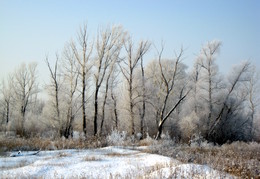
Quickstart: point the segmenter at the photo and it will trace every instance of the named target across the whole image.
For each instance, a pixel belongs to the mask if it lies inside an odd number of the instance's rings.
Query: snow
[[[87,150],[66,150],[42,151],[36,155],[27,155],[23,151],[23,155],[18,157],[0,157],[0,178],[172,178],[173,176],[179,178],[183,177],[188,178],[200,177],[213,178],[217,177],[222,178],[223,176],[232,178],[231,176],[221,173],[206,166],[191,164],[183,164],[180,162],[171,158],[153,154],[144,153],[137,150],[133,150],[117,147],[108,147],[104,148]]]

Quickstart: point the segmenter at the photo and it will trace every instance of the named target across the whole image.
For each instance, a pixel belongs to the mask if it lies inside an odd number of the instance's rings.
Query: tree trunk
[[[97,132],[97,125],[98,111],[98,87],[96,87],[95,96],[94,111],[94,136],[96,136]]]
[[[156,134],[155,140],[159,140],[161,137],[163,127],[162,123],[161,125],[159,125],[157,129],[158,131],[157,132],[157,136]]]
[[[133,134],[134,136],[135,132],[134,118],[134,114],[133,107],[134,109],[133,98],[133,91],[132,87],[133,83],[132,81],[132,77],[133,75],[131,70],[130,73],[130,77],[129,90],[129,94],[130,108],[131,128],[130,132],[132,136]]]
[[[155,139],[157,140],[161,138],[161,135],[164,122],[165,122],[172,113],[180,104],[186,97],[190,91],[190,89],[185,95],[181,97],[178,101],[166,115],[162,118],[160,120],[158,127],[158,131]]]
[[[142,135],[141,139],[142,138],[144,137],[144,120],[146,107],[145,100],[145,84],[144,69],[143,62],[143,58],[141,58],[141,63],[142,79],[142,111],[141,116],[140,131]]]
[[[106,86],[105,95],[102,108],[102,114],[101,119],[100,132],[100,136],[102,134],[104,119],[105,121],[105,109],[108,93],[109,86],[108,82],[109,84],[110,74],[112,73],[110,73],[107,78],[106,82]]]
[[[115,118],[114,123],[115,121],[115,127],[117,131],[118,129],[118,119],[117,106],[117,102],[112,90],[111,88],[111,97],[113,101],[113,110]]]
[[[6,102],[6,109],[7,107],[6,112],[6,124],[8,124],[9,120],[9,112],[10,108],[9,110],[10,106],[9,102]]]
[[[212,79],[211,70],[211,65],[210,61],[212,60],[209,60],[208,77],[209,82],[208,85],[208,96],[209,100],[208,102],[209,108],[209,112],[207,124],[207,130],[209,130],[211,122],[212,114],[212,108],[213,110],[212,101],[212,81],[211,77]]]
[[[86,88],[85,80],[85,69],[81,69],[84,70],[83,72],[83,76],[81,77],[83,77],[82,82],[83,87],[82,88],[82,113],[83,117],[82,115],[83,119],[82,117],[83,121],[83,131],[86,137],[87,132],[86,125],[86,114],[85,99],[85,86]]]

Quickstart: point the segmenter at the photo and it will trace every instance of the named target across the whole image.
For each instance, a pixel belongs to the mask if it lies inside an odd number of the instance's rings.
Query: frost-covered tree
[[[0,90],[2,99],[3,108],[1,112],[2,112],[3,119],[6,126],[7,126],[10,120],[11,106],[12,98],[12,94],[13,92],[11,87],[12,83],[11,85],[12,80],[12,76],[9,76],[7,82],[4,80],[2,81],[2,85]]]
[[[63,87],[64,85],[63,94],[63,107],[65,111],[64,118],[61,125],[60,132],[61,135],[66,137],[67,138],[73,135],[73,124],[76,115],[83,104],[80,105],[78,100],[80,96],[77,92],[77,88],[79,84],[79,77],[81,73],[78,70],[80,69],[81,65],[78,64],[73,49],[71,49],[70,45],[66,45],[63,52],[62,70],[63,80],[64,82]],[[81,96],[82,95],[82,91],[80,91]],[[85,132],[87,131],[82,130]]]
[[[245,103],[248,93],[243,84],[250,80],[250,75],[249,71],[250,67],[250,63],[247,61],[240,64],[234,67],[228,77],[226,86],[224,94],[223,94],[220,102],[220,106],[217,113],[214,117],[208,132],[208,139],[220,143],[226,142],[228,140],[246,140],[245,134],[243,130],[248,120],[244,112],[245,107]]]
[[[127,110],[129,114],[131,127],[130,128],[130,132],[133,136],[135,133],[135,125],[134,120],[135,122],[135,113],[134,109],[137,103],[138,98],[140,97],[136,92],[136,86],[134,86],[134,82],[135,70],[136,72],[138,66],[141,59],[145,54],[148,50],[151,44],[147,41],[140,41],[138,46],[136,49],[131,37],[129,37],[124,43],[124,47],[126,54],[126,56],[119,65],[120,68],[124,78],[126,80],[127,90],[127,97],[128,95],[127,104]]]
[[[99,101],[100,89],[103,83],[105,86],[105,91],[104,98],[102,106],[102,112],[101,117],[100,132],[101,133],[103,125],[105,114],[105,106],[107,98],[108,88],[108,83],[110,79],[111,74],[113,70],[113,67],[115,63],[118,59],[123,43],[124,39],[124,32],[122,27],[120,26],[116,26],[112,27],[109,27],[105,29],[100,30],[98,33],[95,46],[96,56],[94,59],[94,81],[95,85],[94,94],[94,120],[93,118],[94,126],[94,135],[97,135],[98,130],[98,126],[99,106],[100,108]]]
[[[204,117],[201,116],[201,118],[206,118],[202,121],[206,121],[205,131],[206,135],[209,131],[212,124],[214,120],[214,115],[216,115],[215,111],[218,105],[218,96],[221,91],[223,87],[219,72],[218,71],[218,67],[216,63],[216,58],[220,49],[221,43],[220,41],[214,40],[209,42],[204,46],[202,47],[195,66],[195,72],[197,76],[196,77],[196,81],[197,83],[199,79],[199,86],[196,85],[196,88],[193,88],[193,90],[196,90],[197,95],[199,95],[200,101],[205,104],[202,108],[203,110],[207,111],[207,115]],[[198,99],[195,104],[199,103]],[[199,69],[196,69],[197,68],[201,68],[197,71]],[[197,111],[197,107],[196,105],[196,109]]]
[[[60,94],[61,82],[60,73],[58,68],[59,64],[59,57],[57,53],[56,55],[56,59],[54,67],[52,67],[47,56],[46,57],[45,61],[49,70],[50,76],[50,83],[46,85],[48,91],[51,99],[50,100],[51,105],[50,103],[52,109],[54,109],[54,112],[51,118],[56,121],[60,122]]]
[[[91,42],[90,43],[87,29],[87,25],[85,23],[80,29],[77,36],[77,40],[70,43],[70,47],[77,62],[79,66],[78,71],[81,83],[81,87],[80,91],[81,95],[81,101],[82,115],[83,131],[86,136],[87,130],[87,126],[86,121],[87,123],[86,108],[86,104],[87,100],[86,96],[87,84],[87,80],[89,79],[91,67],[92,67],[91,61],[91,57],[93,49],[93,42]]]
[[[191,137],[195,134],[199,135],[199,131],[200,123],[199,118],[196,113],[195,111],[191,111],[193,112],[189,113],[182,118],[179,122],[179,124],[182,136],[182,141],[187,142],[188,142],[193,138]]]
[[[164,124],[171,115],[180,105],[183,100],[184,100],[188,93],[186,89],[186,75],[185,71],[186,67],[181,61],[183,53],[182,48],[180,53],[176,55],[174,60],[163,60],[162,55],[164,48],[163,46],[162,48],[158,53],[158,61],[152,61],[147,67],[147,77],[149,80],[148,85],[151,90],[150,91],[151,99],[150,103],[153,107],[155,112],[157,126],[157,130],[156,139],[159,139],[162,133],[163,127]]]
[[[254,125],[257,118],[257,111],[259,111],[260,97],[260,92],[259,94],[260,88],[259,80],[260,78],[260,73],[256,71],[256,67],[252,65],[251,66],[248,82],[245,85],[248,94],[247,99],[247,104],[249,109],[248,111],[249,129],[251,136],[253,137],[255,136],[255,132],[257,129],[255,125]]]
[[[16,105],[16,109],[18,112],[17,120],[16,122],[18,125],[17,131],[20,135],[24,135],[25,133],[24,129],[24,125],[26,118],[26,114],[30,105],[31,105],[36,101],[37,95],[39,91],[37,79],[37,64],[35,63],[31,63],[27,65],[24,63],[22,64],[21,64],[19,68],[16,69],[12,75],[13,75],[13,80],[11,84],[12,88],[14,92],[13,97],[14,95],[14,102]]]
[[[118,107],[119,95],[118,96],[119,91],[118,87],[120,82],[121,82],[118,78],[118,77],[120,73],[119,69],[117,64],[114,64],[113,69],[111,72],[110,77],[110,79],[107,84],[109,85],[110,103],[110,112],[113,125],[111,126],[116,130],[118,130],[119,124],[119,111]]]

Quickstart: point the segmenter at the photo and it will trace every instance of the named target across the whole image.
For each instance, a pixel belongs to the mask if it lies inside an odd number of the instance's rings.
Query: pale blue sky
[[[56,51],[61,51],[65,43],[74,37],[81,24],[87,22],[91,34],[95,33],[98,26],[105,26],[108,24],[121,24],[133,35],[135,39],[146,39],[151,41],[158,45],[162,39],[166,42],[165,57],[169,58],[174,55],[174,50],[178,50],[182,45],[186,50],[184,63],[191,66],[202,45],[206,42],[215,39],[221,40],[223,43],[218,60],[219,67],[222,72],[227,72],[233,64],[236,64],[243,60],[250,59],[260,70],[260,1],[256,0],[219,0],[215,1],[211,0],[169,0],[165,1],[153,0],[133,0],[129,1],[111,0],[96,1],[70,0],[15,0],[0,0],[0,80],[10,72],[22,62],[30,62],[34,61],[38,62],[40,78],[47,82],[48,78],[48,72],[44,60],[46,54],[53,56]],[[154,57],[155,53],[152,50],[146,60]]]

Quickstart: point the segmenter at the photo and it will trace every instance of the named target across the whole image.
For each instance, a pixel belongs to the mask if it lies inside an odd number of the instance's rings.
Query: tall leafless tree
[[[145,80],[144,66],[143,62],[143,58],[141,58],[141,65],[142,81],[142,92],[141,96],[142,94],[142,100],[141,98],[142,104],[142,109],[140,109],[140,132],[142,135],[142,139],[144,136],[144,122],[145,118],[146,106],[146,95]]]
[[[55,100],[54,101],[54,106],[56,113],[54,119],[54,120],[59,121],[60,121],[60,113],[59,100],[60,84],[60,80],[58,72],[58,64],[59,58],[57,53],[56,55],[56,59],[54,67],[52,68],[48,59],[48,57],[47,55],[45,61],[48,67],[50,74],[50,78],[51,80],[50,85],[48,85],[50,91],[50,95],[53,96],[54,96]]]
[[[118,95],[116,93],[116,88],[118,85],[120,81],[119,82],[118,77],[120,73],[120,72],[117,67],[118,67],[115,63],[111,72],[109,83],[110,97],[111,97],[112,105],[112,120],[114,123],[113,129],[114,127],[117,131],[118,129],[119,118],[118,115]]]
[[[15,70],[13,77],[12,88],[14,89],[15,101],[16,99],[15,103],[19,106],[18,107],[20,115],[18,123],[19,123],[20,132],[21,136],[25,134],[24,128],[25,116],[28,109],[29,103],[30,105],[32,101],[33,102],[35,95],[39,92],[37,80],[37,64],[35,63],[31,63],[27,65],[23,63],[19,68]]]
[[[259,92],[260,87],[259,84],[259,80],[260,74],[258,73],[257,72],[255,67],[253,66],[250,71],[250,77],[247,84],[246,83],[246,88],[248,92],[248,100],[250,112],[249,118],[250,120],[250,133],[252,137],[256,136],[254,134],[255,129],[254,128],[254,122],[256,117],[257,107],[259,106],[260,102],[260,98],[258,94]]]
[[[179,75],[181,68],[181,61],[180,63],[183,53],[183,49],[181,49],[180,53],[177,55],[176,53],[176,57],[173,68],[174,68],[171,74],[167,74],[167,68],[171,68],[168,66],[166,66],[162,64],[162,55],[164,48],[163,44],[160,51],[157,50],[158,54],[158,58],[160,73],[161,84],[160,86],[161,90],[165,93],[160,95],[163,101],[162,105],[159,110],[159,120],[157,128],[157,133],[155,139],[160,139],[162,133],[163,125],[172,113],[181,103],[186,97],[190,90],[184,93],[184,87],[181,89],[179,98],[177,102],[171,108],[167,111],[168,102],[170,98],[170,96],[173,91]]]
[[[12,76],[10,76],[9,75],[8,80],[6,83],[3,79],[2,84],[1,91],[3,99],[4,106],[4,110],[3,115],[5,119],[5,124],[8,125],[10,118],[10,112],[12,96],[11,84],[12,80]]]
[[[86,97],[87,81],[88,77],[89,79],[89,74],[92,66],[90,62],[93,48],[93,43],[90,42],[88,38],[87,25],[82,25],[84,26],[80,28],[77,38],[77,43],[76,43],[72,41],[70,45],[74,55],[80,67],[79,72],[79,73],[81,80],[81,99],[82,113],[83,127],[83,131],[86,136],[87,131],[86,116]]]
[[[126,79],[128,91],[129,111],[131,126],[130,132],[133,136],[135,134],[134,113],[134,108],[136,104],[136,99],[140,97],[134,95],[136,88],[134,85],[134,73],[138,66],[138,64],[144,55],[148,50],[150,47],[150,43],[147,41],[141,41],[138,46],[136,50],[134,49],[134,45],[131,38],[128,38],[124,44],[124,46],[126,53],[126,57],[124,61],[121,63],[124,63],[124,66],[120,64],[119,65],[120,68],[124,78]]]
[[[216,60],[216,56],[220,49],[221,43],[222,42],[218,41],[214,40],[215,41],[208,42],[203,48],[202,46],[201,52],[198,58],[198,64],[199,64],[201,68],[200,73],[201,79],[205,84],[205,88],[204,85],[201,85],[201,89],[202,89],[207,92],[207,97],[203,97],[203,98],[206,102],[208,104],[207,111],[208,109],[207,126],[207,130],[209,130],[211,124],[213,119],[212,120],[213,114],[213,107],[217,100],[213,99],[213,95],[218,92],[221,87],[219,86],[221,81],[221,80],[218,76],[218,68],[215,62]]]
[[[207,137],[209,139],[213,139],[214,141],[217,136],[214,133],[218,125],[224,118],[223,116],[225,115],[226,116],[229,114],[234,112],[233,105],[232,107],[229,103],[229,101],[232,97],[233,92],[235,91],[240,82],[248,81],[248,77],[245,78],[245,75],[248,71],[251,63],[247,62],[246,63],[242,64],[236,71],[232,78],[229,81],[229,86],[228,84],[227,92],[224,98],[220,109],[218,113],[214,119],[209,129]],[[241,104],[240,102],[239,105]]]
[[[61,128],[60,133],[67,138],[72,135],[73,131],[73,124],[75,117],[81,106],[78,107],[77,102],[77,98],[80,97],[76,94],[79,80],[79,76],[80,74],[78,71],[78,66],[79,66],[72,50],[69,46],[66,46],[64,50],[63,66],[63,71],[64,83],[68,86],[66,89],[65,95],[66,99],[66,107],[67,105],[66,114],[66,119],[61,126]]]
[[[105,82],[107,85],[105,85],[108,89],[108,82],[110,77],[111,71],[114,68],[109,68],[110,65],[115,64],[115,62],[123,44],[124,36],[123,30],[121,26],[115,26],[111,28],[109,26],[106,30],[102,30],[98,33],[96,43],[96,48],[97,56],[95,60],[96,73],[94,75],[95,86],[94,99],[94,135],[97,135],[98,130],[97,132],[98,127],[97,125],[98,117],[99,109],[98,111],[99,106],[98,102],[99,92],[101,85]],[[101,127],[102,129],[104,118],[104,109],[102,109],[103,113],[101,117]],[[107,94],[108,90],[106,88],[104,104],[105,103],[106,103]],[[109,74],[106,73],[109,71]],[[103,107],[105,106],[103,103]]]

